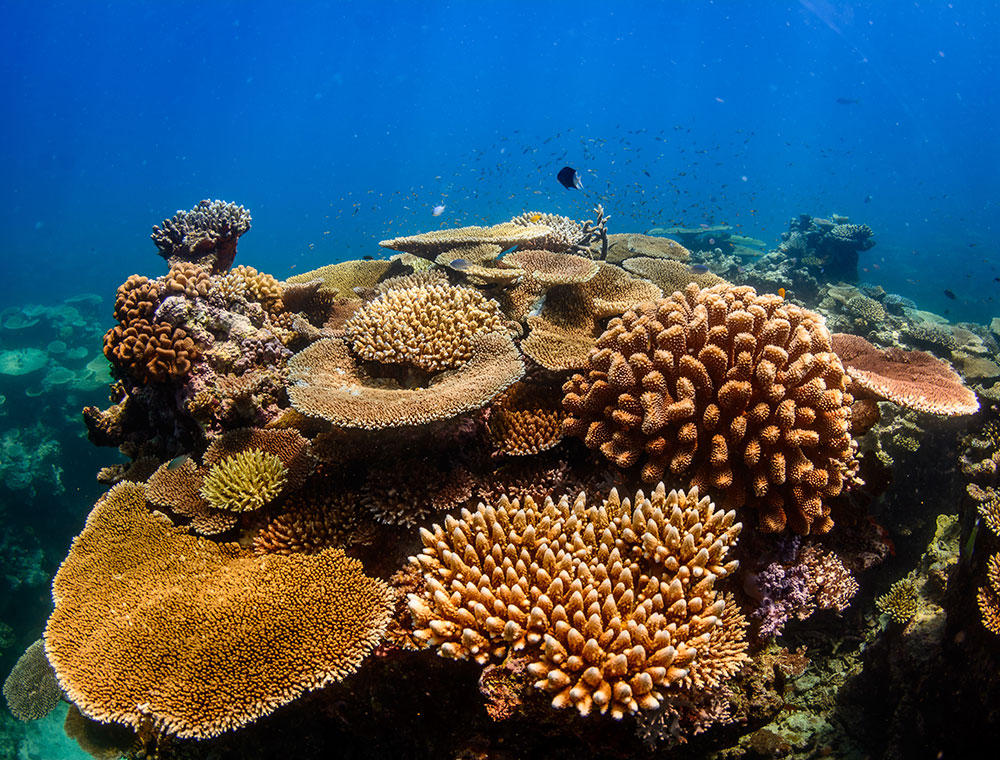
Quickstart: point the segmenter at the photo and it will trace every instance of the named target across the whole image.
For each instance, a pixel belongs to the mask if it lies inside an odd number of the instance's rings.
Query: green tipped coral
[[[272,500],[280,493],[287,479],[288,471],[277,455],[257,449],[242,451],[224,459],[210,469],[204,480],[200,493],[213,508],[237,512],[252,511],[258,509]]]
[[[876,600],[876,605],[881,612],[887,614],[896,623],[905,624],[914,616],[917,610],[917,599],[916,590],[911,579],[905,578],[893,584],[889,591]]]

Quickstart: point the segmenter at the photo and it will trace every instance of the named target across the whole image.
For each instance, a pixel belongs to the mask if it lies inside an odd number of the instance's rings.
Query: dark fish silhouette
[[[454,270],[460,272],[468,271],[471,267],[471,263],[467,260],[462,258],[455,258],[447,265]]]
[[[871,203],[872,199],[872,197],[871,195],[867,195],[864,199],[864,203],[868,204]]]
[[[835,103],[842,105],[849,105],[860,104],[860,99],[853,99],[840,97],[836,99]]]
[[[950,299],[955,300],[957,299],[957,297],[954,292],[953,292],[949,289],[945,289],[943,292],[946,297]]]
[[[702,274],[707,273],[710,271],[708,266],[704,264],[693,264],[689,266],[689,271],[696,274]]]
[[[190,458],[190,454],[183,454],[171,460],[167,465],[166,470],[175,470],[181,466]]]
[[[583,187],[581,179],[577,171],[571,167],[565,166],[558,172],[557,177],[558,181],[567,189],[575,189],[582,190]]]

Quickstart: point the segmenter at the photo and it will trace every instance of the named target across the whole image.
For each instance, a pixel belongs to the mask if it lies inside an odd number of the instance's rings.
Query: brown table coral
[[[690,484],[719,493],[727,505],[755,507],[762,529],[779,532],[787,525],[799,533],[826,532],[833,524],[822,498],[840,493],[852,471],[855,446],[850,435],[850,396],[843,367],[831,349],[830,336],[820,316],[770,295],[759,295],[751,288],[722,284],[704,290],[691,283],[684,292],[642,305],[611,322],[588,358],[587,374],[575,374],[565,386],[566,433],[581,437],[590,448],[597,449],[623,469],[641,463],[641,477],[653,483],[667,472],[686,478]]]
[[[315,555],[255,556],[232,544],[219,544],[189,534],[147,511],[142,485],[126,482],[114,487],[95,507],[52,584],[55,609],[45,629],[46,652],[65,693],[88,718],[138,727],[150,720],[167,733],[183,737],[208,738],[247,724],[310,691],[339,680],[354,670],[380,638],[388,620],[391,592],[386,585],[365,575],[359,562],[332,548]]]

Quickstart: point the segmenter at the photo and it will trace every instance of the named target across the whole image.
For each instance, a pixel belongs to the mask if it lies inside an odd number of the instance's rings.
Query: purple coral
[[[751,613],[751,618],[761,621],[759,635],[763,638],[775,637],[781,633],[784,625],[793,615],[799,619],[805,619],[812,611],[814,607],[809,588],[809,577],[808,568],[803,564],[794,564],[786,565],[779,561],[771,563],[756,575],[756,587],[761,599],[760,606]]]
[[[241,373],[256,367],[274,367],[287,365],[288,359],[292,356],[292,352],[273,336],[269,338],[256,337],[241,338],[238,342],[240,353],[240,357],[234,365],[234,372]]]

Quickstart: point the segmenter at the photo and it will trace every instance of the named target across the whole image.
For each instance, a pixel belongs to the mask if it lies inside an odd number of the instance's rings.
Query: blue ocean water
[[[954,319],[985,321],[1000,313],[996,241],[998,217],[997,51],[1000,16],[995,2],[853,3],[803,0],[789,3],[706,2],[677,4],[564,2],[531,3],[7,2],[0,5],[3,119],[0,123],[0,241],[3,251],[0,304],[56,299],[85,289],[107,294],[132,271],[158,275],[163,269],[147,236],[150,226],[205,197],[237,201],[252,210],[255,228],[240,245],[240,259],[281,276],[335,260],[379,253],[377,239],[476,220],[501,221],[528,208],[585,218],[597,200],[613,215],[611,231],[642,231],[653,226],[727,222],[773,246],[794,215],[842,213],[873,228],[878,245],[862,255],[862,277]],[[583,171],[586,194],[567,193],[554,179],[563,163]],[[434,219],[430,209],[441,202],[446,212]]]

